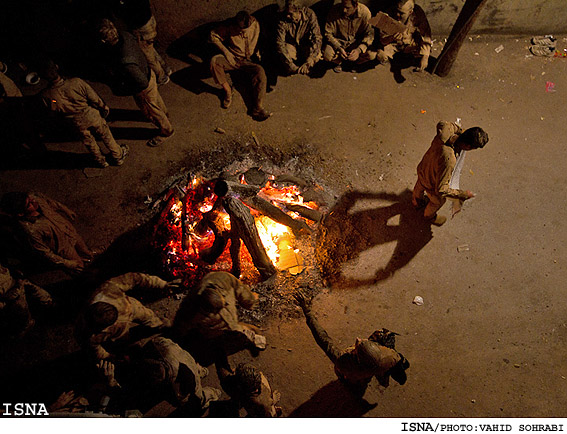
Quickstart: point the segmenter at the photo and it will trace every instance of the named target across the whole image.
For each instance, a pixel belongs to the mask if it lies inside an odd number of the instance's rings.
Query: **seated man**
[[[99,167],[104,168],[109,166],[93,134],[97,135],[102,140],[112,157],[114,164],[118,166],[122,165],[128,152],[127,145],[118,146],[105,119],[110,112],[109,108],[89,84],[79,78],[64,79],[59,75],[58,66],[50,60],[42,69],[41,74],[44,79],[48,81],[48,86],[41,94],[42,101],[50,111],[62,115],[69,120],[80,136],[83,144],[91,154]]]
[[[322,37],[316,15],[310,8],[300,6],[300,0],[286,0],[284,15],[278,24],[276,40],[276,48],[286,73],[291,74],[308,74],[315,64],[321,57],[321,53]]]
[[[424,217],[429,220],[433,225],[440,226],[446,222],[446,217],[436,214],[448,198],[457,201],[459,210],[461,203],[475,196],[473,192],[459,189],[458,181],[462,164],[457,164],[457,158],[464,159],[465,151],[483,148],[489,140],[488,135],[481,127],[470,128],[463,132],[460,126],[451,122],[438,122],[437,127],[437,134],[433,140],[430,147],[423,157],[417,168],[418,179],[414,187],[412,200],[414,207],[421,208],[425,206]],[[428,201],[423,197],[426,192]]]
[[[14,335],[21,337],[34,326],[35,322],[30,312],[28,301],[36,302],[43,308],[49,308],[53,306],[53,301],[49,293],[42,288],[25,279],[17,279],[13,278],[9,270],[0,264],[0,329]]]
[[[150,309],[143,306],[141,302],[125,293],[135,288],[140,289],[160,289],[166,291],[177,288],[180,282],[176,281],[167,282],[158,277],[140,273],[128,273],[109,280],[102,284],[91,297],[87,306],[81,314],[77,324],[76,335],[80,344],[89,350],[95,360],[106,359],[118,354],[123,354],[129,347],[143,344],[142,340],[158,333],[164,326],[162,320]]]
[[[392,34],[380,30],[380,35],[379,48],[377,52],[377,58],[380,63],[385,63],[392,59],[394,55],[399,52],[413,56],[420,62],[415,71],[423,71],[427,67],[432,44],[431,31],[428,21],[422,8],[414,3],[414,0],[398,0],[393,11],[389,12],[390,16],[406,26],[406,30]]]
[[[300,292],[295,297],[303,311],[308,325],[317,343],[333,363],[337,377],[355,393],[362,397],[374,375],[382,386],[388,387],[390,376],[401,385],[405,384],[407,377],[405,371],[409,366],[409,362],[399,353],[394,349],[385,346],[377,342],[376,334],[371,335],[371,339],[363,339],[357,338],[354,345],[343,350],[338,349],[326,332],[320,325],[311,311],[311,300],[306,299]]]
[[[211,348],[225,350],[229,353],[237,351],[247,347],[253,350],[265,349],[265,337],[255,333],[259,330],[254,325],[238,322],[237,302],[242,308],[251,309],[258,303],[258,295],[250,290],[249,286],[243,283],[229,272],[211,272],[204,277],[198,286],[192,288],[183,300],[174,319],[173,330],[176,336],[184,341],[188,338],[196,338]]]
[[[272,390],[268,381],[264,374],[254,366],[250,364],[239,364],[234,371],[227,362],[223,364],[216,363],[217,374],[222,387],[230,397],[237,413],[240,408],[244,408],[249,417],[278,417],[282,415],[282,408],[276,405],[280,399],[280,392]],[[238,416],[238,413],[232,416]]]
[[[262,66],[252,61],[252,57],[256,54],[258,41],[260,34],[260,26],[257,20],[246,12],[241,11],[227,23],[221,25],[210,33],[210,40],[222,53],[212,57],[210,66],[212,75],[216,83],[220,85],[226,93],[221,106],[226,109],[230,107],[232,100],[232,88],[226,75],[226,71],[240,71],[251,79],[253,102],[254,106],[250,111],[251,116],[258,121],[264,121],[272,115],[263,106],[266,92],[267,80],[266,74]]]
[[[76,214],[64,205],[58,202],[38,193],[30,193],[14,192],[5,194],[2,199],[2,209],[16,218],[32,250],[52,264],[72,272],[79,272],[83,270],[85,262],[92,259],[92,253],[74,227],[72,221],[76,219]]]
[[[375,59],[376,53],[368,50],[374,39],[374,30],[369,23],[371,16],[370,10],[364,5],[357,0],[342,0],[340,3],[333,6],[329,13],[325,27],[325,34],[326,44],[323,50],[323,57],[326,61],[338,64],[334,69],[335,72],[342,72],[341,64],[345,61],[360,63]]]

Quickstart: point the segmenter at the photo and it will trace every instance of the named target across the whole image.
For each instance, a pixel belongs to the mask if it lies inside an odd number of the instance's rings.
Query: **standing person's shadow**
[[[290,413],[288,417],[323,417],[327,418],[334,417],[338,418],[353,417],[360,417],[377,406],[377,404],[371,404],[362,398],[356,396],[349,392],[339,380],[334,380],[321,388],[307,401],[302,404]]]
[[[323,276],[329,283],[344,287],[353,287],[372,284],[392,276],[395,272],[409,263],[416,255],[432,238],[431,224],[423,218],[420,211],[414,209],[411,202],[412,193],[409,189],[399,194],[350,191],[344,194],[330,212],[326,215],[321,224],[317,245],[317,255]],[[362,253],[376,246],[396,241],[395,248],[386,265],[375,270],[373,276],[360,278],[345,277],[342,269],[345,264],[359,258]],[[352,209],[359,200],[389,201],[390,205],[383,206],[378,204],[375,208],[352,212]],[[399,224],[389,224],[390,220],[399,217]]]

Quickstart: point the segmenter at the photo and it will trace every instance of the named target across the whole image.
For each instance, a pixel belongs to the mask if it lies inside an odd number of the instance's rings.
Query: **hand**
[[[361,52],[360,48],[356,48],[350,52],[347,59],[352,62],[354,62],[359,59]]]
[[[109,361],[105,360],[100,360],[96,365],[99,370],[100,374],[105,378],[109,387],[119,387],[120,385],[116,380],[114,375],[115,373],[115,367],[113,363]]]
[[[294,74],[298,73],[299,69],[294,63],[291,63],[288,67],[288,69],[290,74]]]
[[[476,194],[469,190],[466,191],[467,196],[467,200],[468,199],[472,198],[476,196]]]
[[[421,59],[419,67],[415,68],[414,72],[424,72],[428,65],[428,56],[423,56]]]
[[[235,57],[231,52],[227,50],[224,54],[228,62],[231,66],[235,67],[237,66],[237,62]]]
[[[297,71],[299,74],[306,75],[310,72],[310,66],[306,63],[299,67]]]
[[[402,32],[398,32],[394,34],[393,37],[396,42],[401,42],[403,40],[404,36]]]
[[[169,282],[167,282],[164,288],[166,291],[179,292],[183,289],[183,280],[181,279],[176,279]]]
[[[311,305],[312,299],[307,297],[306,296],[301,290],[299,290],[293,294],[293,296],[296,301],[305,313],[306,312],[311,310]]]
[[[49,406],[49,412],[56,412],[61,410],[67,407],[75,398],[74,391],[69,391],[61,394],[54,403]]]
[[[102,118],[106,119],[110,112],[110,109],[106,104],[100,111]]]
[[[64,265],[66,268],[72,271],[77,272],[82,272],[84,269],[84,262],[80,260],[68,260]]]
[[[339,48],[338,50],[339,56],[346,60],[348,58],[348,54],[343,48]]]

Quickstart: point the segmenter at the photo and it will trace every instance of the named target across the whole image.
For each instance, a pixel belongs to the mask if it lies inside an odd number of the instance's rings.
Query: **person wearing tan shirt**
[[[109,114],[110,109],[93,89],[86,82],[79,78],[64,79],[59,74],[57,65],[49,60],[40,73],[49,83],[48,87],[41,93],[42,101],[50,111],[62,115],[69,120],[80,135],[83,144],[91,154],[99,167],[104,168],[109,166],[94,136],[99,136],[108,149],[115,165],[119,166],[123,164],[129,148],[125,145],[119,146],[116,142],[104,118]]]
[[[409,368],[409,363],[405,357],[394,349],[380,344],[374,340],[357,338],[354,345],[342,350],[337,347],[327,333],[319,323],[311,310],[311,299],[305,297],[304,293],[298,292],[294,296],[304,313],[308,325],[317,344],[325,353],[334,365],[336,375],[346,386],[359,396],[363,396],[371,379],[375,376],[382,386],[388,387],[390,377],[401,385],[405,384],[407,378],[405,370]]]
[[[470,191],[451,188],[450,183],[456,164],[457,158],[462,151],[466,151],[483,148],[488,141],[488,134],[480,127],[470,128],[463,132],[460,126],[455,123],[442,121],[437,124],[437,134],[433,140],[430,147],[423,157],[417,168],[417,174],[418,178],[413,191],[412,203],[417,209],[425,206],[424,217],[429,220],[435,225],[440,226],[446,222],[446,217],[437,215],[437,211],[443,206],[447,198],[456,199],[464,201],[476,195]],[[428,201],[423,197],[426,193]]]
[[[212,31],[210,35],[210,42],[216,46],[221,53],[212,57],[210,65],[212,75],[216,83],[223,87],[225,95],[221,106],[226,109],[232,104],[232,89],[225,72],[232,71],[242,71],[251,81],[254,105],[249,113],[256,121],[264,121],[272,115],[263,106],[266,92],[267,80],[266,74],[262,66],[252,61],[252,57],[257,53],[257,46],[260,33],[260,26],[257,20],[245,11],[241,11],[227,23],[221,25]]]
[[[393,34],[380,30],[379,47],[377,51],[377,58],[380,63],[385,63],[392,59],[397,52],[413,55],[420,62],[415,71],[423,71],[427,67],[432,45],[431,30],[426,16],[422,8],[415,4],[414,0],[399,0],[393,10],[389,14],[391,17],[396,19],[406,27],[404,31]]]
[[[2,198],[2,209],[16,218],[24,236],[25,240],[33,252],[53,265],[75,273],[82,272],[86,262],[92,259],[92,253],[72,223],[76,218],[76,214],[64,205],[39,193],[11,192],[5,194]]]
[[[328,15],[325,27],[325,34],[326,44],[323,50],[323,56],[324,60],[337,64],[333,71],[338,72],[342,71],[341,64],[345,61],[357,63],[363,63],[376,58],[376,52],[367,50],[374,40],[374,30],[369,22],[371,15],[369,8],[357,0],[342,0],[340,3],[333,6]]]
[[[283,15],[278,24],[276,38],[276,48],[284,69],[287,74],[308,74],[316,63],[321,59],[321,52],[322,38],[321,33],[315,12],[307,7],[302,7],[298,0],[286,0],[286,3]]]

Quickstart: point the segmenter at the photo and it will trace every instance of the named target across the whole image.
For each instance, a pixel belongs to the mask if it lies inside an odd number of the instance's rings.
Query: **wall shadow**
[[[351,191],[344,194],[333,208],[325,217],[321,224],[317,242],[317,256],[323,276],[330,283],[343,288],[362,286],[375,283],[391,276],[398,270],[407,265],[432,238],[431,224],[422,217],[422,211],[415,210],[411,204],[412,192],[408,189],[399,194]],[[363,252],[375,246],[384,244],[396,241],[395,249],[387,264],[382,268],[377,269],[372,277],[363,279],[350,279],[343,276],[340,270],[344,264],[359,257]],[[394,204],[356,212],[350,212],[358,200],[384,200]],[[399,216],[399,225],[388,225],[389,219]]]
[[[309,400],[302,404],[290,413],[288,417],[309,417],[340,418],[361,417],[369,411],[375,408],[378,404],[371,404],[362,398],[356,396],[351,393],[343,386],[339,380],[335,380],[324,386],[315,393]]]

